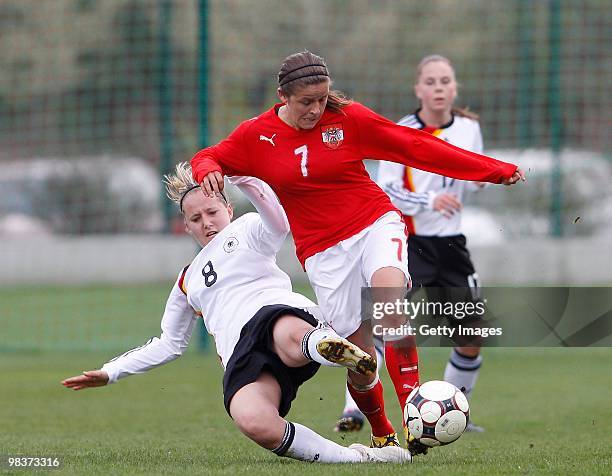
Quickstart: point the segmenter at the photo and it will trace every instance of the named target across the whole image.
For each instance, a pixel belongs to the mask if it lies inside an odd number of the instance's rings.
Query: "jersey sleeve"
[[[506,178],[510,178],[517,169],[516,165],[504,162],[459,148],[426,132],[398,125],[379,115],[359,104],[350,105],[351,115],[355,121],[358,132],[360,148],[364,158],[391,161],[449,177],[465,180],[472,180],[499,183]]]
[[[265,254],[274,254],[279,251],[290,229],[286,215],[274,192],[265,182],[253,177],[230,177],[229,183],[237,186],[247,197],[255,207],[258,214],[249,224],[247,232],[251,242],[250,247]]]
[[[479,123],[475,121],[475,129],[472,148],[471,150],[482,155],[483,151],[483,140],[481,131]],[[483,189],[488,184],[472,181],[468,181],[466,184],[466,189],[470,192],[477,192]]]
[[[476,153],[481,154],[483,153],[483,140],[480,126],[477,121],[476,123],[475,121],[475,127],[474,140],[473,147],[471,150]]]
[[[394,162],[380,161],[378,169],[378,173],[376,182],[381,188],[390,198],[394,206],[398,208],[404,215],[412,216],[426,209],[431,209],[431,202],[435,196],[435,192],[427,192],[421,193],[410,191],[405,188],[403,178],[406,171],[406,166]]]
[[[101,369],[107,372],[109,376],[109,384],[114,383],[119,379],[130,375],[143,373],[156,367],[167,363],[179,357],[188,346],[196,319],[195,312],[188,302],[187,297],[180,288],[178,279],[168,298],[161,323],[161,335],[150,339],[144,344],[128,351],[106,363]]]
[[[192,174],[197,183],[201,183],[202,181],[209,173],[217,171],[225,175],[251,175],[249,156],[245,141],[244,136],[253,120],[242,122],[226,139],[217,144],[198,151],[191,160]]]

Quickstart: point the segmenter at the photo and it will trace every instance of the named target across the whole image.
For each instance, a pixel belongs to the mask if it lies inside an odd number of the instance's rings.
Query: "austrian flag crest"
[[[329,148],[336,149],[340,147],[343,141],[344,135],[342,125],[341,123],[335,123],[337,124],[332,124],[321,126],[322,140],[324,144]]]

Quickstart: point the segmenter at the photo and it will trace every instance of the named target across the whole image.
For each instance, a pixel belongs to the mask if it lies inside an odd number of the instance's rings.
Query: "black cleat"
[[[419,454],[426,455],[428,451],[429,447],[425,445],[419,441],[413,436],[409,433],[408,428],[404,425],[404,431],[406,439],[407,448],[410,452],[412,456],[419,455]]]
[[[361,412],[357,410],[352,411],[344,413],[341,417],[337,422],[334,429],[335,432],[355,432],[360,431],[363,427],[365,418]]]

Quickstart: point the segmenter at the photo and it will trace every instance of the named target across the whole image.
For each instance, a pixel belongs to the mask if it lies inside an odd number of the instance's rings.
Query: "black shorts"
[[[475,270],[466,246],[466,239],[464,235],[458,235],[443,237],[410,235],[408,241],[408,266],[414,287],[471,287],[471,280],[475,273]]]
[[[286,305],[269,305],[261,308],[244,326],[241,331],[240,337],[228,362],[223,379],[224,404],[228,415],[231,400],[237,391],[249,384],[255,382],[262,372],[268,371],[277,379],[281,389],[281,399],[278,413],[283,417],[289,412],[292,402],[295,398],[300,385],[314,376],[321,364],[312,362],[304,366],[295,368],[286,366],[277,355],[271,350],[273,338],[272,331],[275,320],[284,315],[291,314],[317,327],[318,320],[304,310]]]
[[[409,299],[421,289],[425,288],[428,300],[441,303],[478,302],[480,298],[480,292],[478,280],[469,252],[466,247],[466,239],[464,235],[456,235],[443,237],[410,235],[408,242],[408,266],[413,285],[412,290],[407,293]],[[450,325],[478,326],[482,325],[482,318],[478,315],[469,319],[460,319],[453,315],[446,315]]]

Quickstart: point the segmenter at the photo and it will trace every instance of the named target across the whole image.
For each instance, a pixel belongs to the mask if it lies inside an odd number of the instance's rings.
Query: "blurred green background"
[[[608,285],[612,284],[612,161],[610,156],[612,8],[607,0],[433,0],[427,1],[295,0],[1,0],[0,9],[0,368],[5,379],[0,394],[0,454],[59,455],[68,474],[295,474],[313,469],[273,457],[239,435],[221,409],[220,368],[201,327],[191,348],[209,349],[205,355],[192,351],[176,364],[107,389],[72,394],[58,385],[61,379],[90,368],[158,333],[164,302],[178,272],[198,251],[182,231],[181,217],[163,196],[159,179],[179,161],[189,160],[197,149],[222,139],[242,120],[255,116],[275,103],[276,74],[283,57],[306,48],[326,58],[336,87],[394,121],[418,107],[412,92],[415,65],[425,54],[440,53],[453,60],[461,90],[457,103],[479,113],[487,154],[520,164],[528,173],[528,183],[509,189],[491,186],[474,198],[464,212],[464,229],[483,285]],[[590,349],[487,349],[480,382],[472,400],[474,420],[488,429],[484,437],[472,434],[418,462],[419,474],[610,473],[610,348]],[[330,431],[341,407],[343,377],[328,368],[305,386],[290,416],[342,444],[367,440],[366,434],[343,437]],[[294,255],[292,240],[288,240],[278,259],[303,294],[313,295]],[[441,378],[449,349],[422,349],[423,380]],[[385,376],[389,411],[397,426],[401,417]],[[238,193],[231,193],[240,214],[250,208]],[[320,474],[354,474],[355,468],[328,468]],[[380,474],[378,465],[359,470]],[[377,164],[366,164],[374,176]]]
[[[0,349],[97,349],[130,346],[144,321],[157,330],[165,296],[178,271],[192,259],[197,249],[182,232],[182,220],[161,191],[160,176],[200,148],[224,138],[239,122],[265,110],[275,102],[276,74],[283,57],[306,48],[325,56],[338,88],[394,121],[418,107],[412,92],[415,64],[426,54],[441,53],[453,60],[460,85],[458,104],[480,113],[486,151],[493,156],[519,163],[528,172],[528,183],[513,188],[491,187],[475,197],[465,211],[464,224],[476,265],[484,284],[609,285],[612,281],[612,205],[610,145],[612,12],[605,0],[463,0],[433,0],[429,2],[344,0],[5,0],[0,3],[0,323],[6,330],[0,338]],[[289,239],[278,262],[307,293],[309,289]],[[239,194],[232,194],[240,214],[249,208]],[[366,164],[375,175],[376,163]]]

